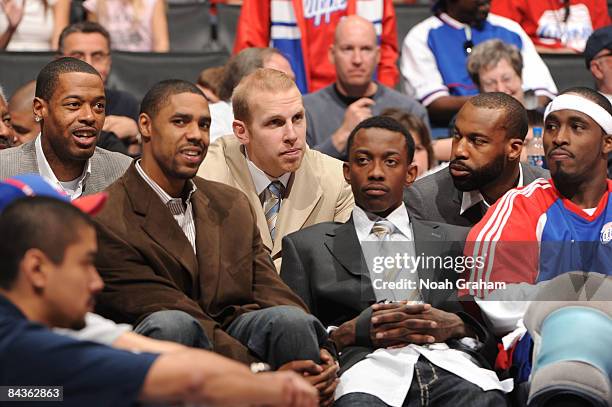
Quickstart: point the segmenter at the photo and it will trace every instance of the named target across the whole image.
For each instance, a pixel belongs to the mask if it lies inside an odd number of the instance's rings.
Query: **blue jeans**
[[[154,312],[149,315],[134,328],[134,332],[155,339],[174,342],[182,344],[186,346],[204,349],[208,350],[212,350],[212,345],[199,322],[190,315],[182,311],[172,310]]]
[[[326,330],[318,320],[313,316],[296,307],[290,306],[277,306],[269,308],[248,312],[235,319],[226,331],[248,348],[257,358],[270,364],[272,368],[276,369],[286,363],[296,360],[312,360],[320,364],[319,350],[327,338]]]
[[[420,357],[416,363],[412,382],[407,396],[402,407],[504,407],[509,406],[507,398],[501,391],[493,390],[486,392],[474,384],[456,375],[430,363],[427,359]],[[343,396],[335,402],[334,407],[388,407],[383,401],[372,395],[364,393],[350,393]]]

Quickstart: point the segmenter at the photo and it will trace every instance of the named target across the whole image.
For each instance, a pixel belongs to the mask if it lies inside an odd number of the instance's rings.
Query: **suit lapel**
[[[299,169],[295,172],[288,196],[282,202],[276,226],[277,230],[276,235],[280,237],[301,229],[318,203],[322,196],[322,191],[319,181],[319,177],[313,169],[309,160],[309,150],[306,150],[302,163]],[[282,238],[278,238],[274,243],[272,253],[273,257],[281,251]]]
[[[35,145],[35,140],[32,141],[23,145],[22,150],[22,157],[19,161],[19,165],[21,173],[39,173],[39,168],[38,168],[36,152]]]
[[[198,251],[197,258],[199,265],[200,285],[203,293],[205,287],[208,287],[206,293],[216,293],[220,292],[218,287],[219,281],[220,259],[221,245],[223,241],[221,225],[222,221],[218,216],[219,213],[223,213],[223,209],[219,210],[210,210],[211,207],[220,204],[210,200],[205,191],[198,190],[193,196],[192,200],[194,212],[194,219],[196,230],[196,246]],[[216,296],[202,295],[202,299],[212,302],[216,301]]]
[[[344,224],[340,226],[335,230],[335,234],[331,236],[326,240],[325,245],[332,255],[344,268],[351,275],[359,279],[360,293],[359,301],[369,304],[375,302],[375,297],[369,273],[362,249],[358,239],[352,218]]]
[[[227,161],[229,170],[235,181],[236,187],[245,193],[256,215],[257,223],[264,245],[271,250],[273,246],[272,241],[267,224],[260,199],[256,192],[254,184],[240,143],[237,142],[227,143]]]
[[[436,226],[429,225],[417,219],[411,218],[411,223],[414,236],[415,254],[418,256],[438,256],[442,253],[441,246],[444,241],[445,237],[442,231]],[[436,276],[436,270],[429,268],[425,268],[419,267],[418,271],[419,279],[426,281],[435,281],[440,276]],[[421,296],[426,302],[430,300],[430,290],[423,288],[421,290]]]
[[[141,226],[144,232],[172,257],[176,258],[181,264],[192,276],[196,277],[198,271],[196,258],[190,243],[182,230],[176,222],[169,210],[161,201],[159,197],[137,172],[134,163],[127,171],[125,179],[126,192],[131,202],[135,213],[142,216],[143,220]]]

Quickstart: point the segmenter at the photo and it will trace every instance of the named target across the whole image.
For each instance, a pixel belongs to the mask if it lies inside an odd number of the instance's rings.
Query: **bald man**
[[[20,87],[11,97],[8,103],[8,108],[10,113],[15,136],[15,146],[20,145],[28,142],[34,139],[40,131],[40,125],[35,121],[32,104],[35,94],[36,81],[33,80]]]
[[[374,72],[380,60],[380,51],[374,26],[371,22],[357,15],[352,15],[342,19],[336,28],[334,40],[328,51],[328,58],[335,68],[337,79],[335,83],[316,92],[304,96],[304,103],[307,113],[307,141],[310,147],[336,158],[345,159],[348,136],[354,127],[363,120],[371,116],[380,114],[384,109],[394,107],[419,116],[428,126],[429,122],[425,108],[413,99],[381,84],[373,79]]]

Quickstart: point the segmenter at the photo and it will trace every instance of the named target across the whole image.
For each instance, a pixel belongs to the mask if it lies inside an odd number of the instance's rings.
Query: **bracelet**
[[[268,364],[261,362],[250,363],[250,368],[251,372],[256,374],[258,373],[271,371],[271,367]]]

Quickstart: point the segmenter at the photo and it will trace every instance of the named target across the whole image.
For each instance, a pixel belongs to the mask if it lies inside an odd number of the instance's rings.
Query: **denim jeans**
[[[426,358],[420,357],[415,365],[412,382],[407,396],[402,407],[505,407],[509,405],[507,398],[501,391],[493,390],[486,392],[476,385],[458,376],[430,363]],[[372,395],[364,393],[349,393],[337,400],[333,407],[388,407],[383,401]]]
[[[186,346],[204,349],[208,350],[212,350],[212,345],[199,322],[194,318],[188,314],[182,311],[172,310],[153,312],[148,316],[135,327],[134,332],[155,339],[174,342],[182,344]]]

